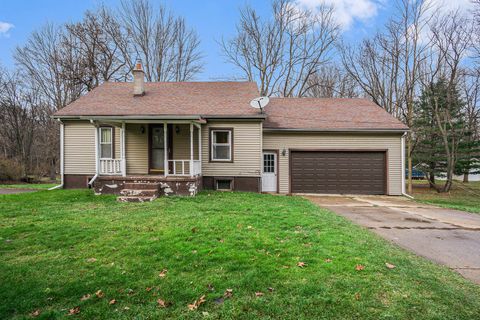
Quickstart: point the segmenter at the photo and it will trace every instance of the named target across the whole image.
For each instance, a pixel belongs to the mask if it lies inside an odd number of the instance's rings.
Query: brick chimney
[[[145,76],[141,59],[137,59],[133,70],[133,95],[136,96],[141,96],[145,94],[145,87],[144,82],[145,84],[144,76]]]

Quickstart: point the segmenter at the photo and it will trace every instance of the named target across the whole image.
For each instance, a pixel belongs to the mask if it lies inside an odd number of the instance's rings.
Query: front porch
[[[119,176],[110,176],[102,175],[94,182],[93,187],[96,194],[112,194],[117,195],[119,201],[130,202],[140,202],[151,201],[160,196],[180,195],[181,196],[194,196],[202,189],[202,177],[198,175],[193,177],[187,176],[154,176],[150,175],[142,176],[129,176],[125,177]]]
[[[188,195],[195,195],[197,191],[202,174],[202,139],[201,124],[197,121],[159,121],[148,122],[140,121],[90,120],[95,127],[95,176],[88,182],[98,194],[113,194],[124,195],[130,192],[129,196],[134,194],[133,190],[141,190],[142,185],[154,190],[153,184],[158,185],[158,195],[169,195],[173,194]]]

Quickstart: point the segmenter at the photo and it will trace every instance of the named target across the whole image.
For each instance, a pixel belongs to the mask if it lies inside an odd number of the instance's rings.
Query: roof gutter
[[[355,132],[370,133],[404,133],[409,131],[409,128],[401,129],[383,129],[379,128],[377,129],[357,129],[353,128],[341,129],[312,129],[290,128],[263,128],[263,132],[303,132],[307,133],[310,132],[314,133],[316,132],[320,133],[324,132],[326,133],[330,132],[345,133]]]
[[[205,119],[265,119],[267,115],[263,114],[259,114],[257,115],[147,115],[143,116],[139,115],[128,115],[130,116],[122,115],[82,115],[76,116],[64,115],[66,116],[58,115],[53,115],[53,119],[74,120],[100,120],[98,121],[107,120],[120,120],[124,121],[133,120],[187,120],[202,121]]]

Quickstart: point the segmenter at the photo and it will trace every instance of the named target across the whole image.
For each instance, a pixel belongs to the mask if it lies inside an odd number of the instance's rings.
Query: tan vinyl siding
[[[65,174],[95,174],[95,128],[89,121],[64,121],[64,164]]]
[[[141,124],[127,124],[126,127],[125,140],[126,150],[126,158],[127,174],[148,174],[148,125],[144,125],[145,131],[142,135],[141,130]]]
[[[190,124],[181,124],[175,125],[174,123],[173,128],[173,159],[180,160],[190,160]],[[194,160],[198,160],[198,129],[194,126],[193,137],[193,150]],[[176,129],[177,125],[179,129],[179,133],[176,133]]]
[[[114,152],[115,150],[114,158],[116,159],[120,159],[121,157],[121,148],[120,144],[121,136],[121,128],[117,127],[115,127],[114,134]]]
[[[262,131],[261,122],[223,122],[211,121],[206,125],[202,125],[202,174],[205,176],[243,176],[258,177],[261,173],[261,148]],[[209,162],[210,145],[209,144],[209,128],[219,128],[217,127],[229,128],[233,128],[234,158],[234,162]]]
[[[387,177],[388,181],[387,192],[391,195],[400,195],[402,190],[401,145],[401,135],[373,134],[354,134],[310,133],[280,133],[266,132],[263,136],[263,149],[279,150],[279,193],[289,193],[289,149],[355,149],[388,149],[388,173]],[[285,156],[280,155],[283,149],[288,150]]]

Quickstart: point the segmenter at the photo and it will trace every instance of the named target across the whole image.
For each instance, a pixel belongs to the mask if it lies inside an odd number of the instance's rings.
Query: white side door
[[[267,152],[263,152],[262,176],[262,192],[277,192],[277,153],[273,152]]]

